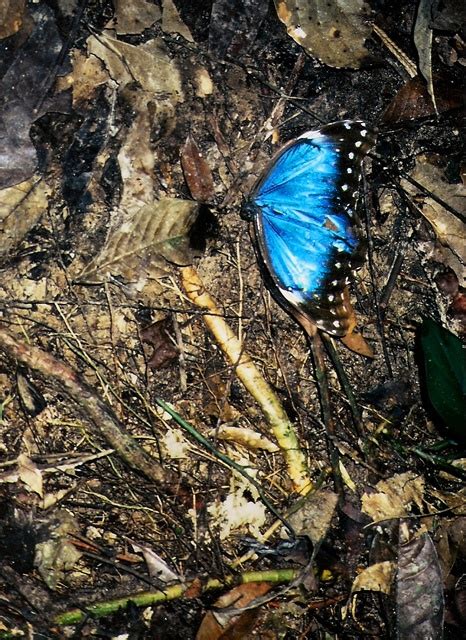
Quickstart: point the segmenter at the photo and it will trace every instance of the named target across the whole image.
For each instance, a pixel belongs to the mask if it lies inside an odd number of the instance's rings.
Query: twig
[[[203,316],[204,322],[216,339],[223,352],[234,367],[238,377],[248,391],[260,405],[265,416],[282,451],[287,465],[288,473],[297,492],[304,494],[313,489],[304,455],[299,445],[298,440],[291,423],[275,393],[263,377],[248,354],[244,350],[243,345],[237,338],[222,316],[213,299],[207,292],[196,270],[192,267],[182,268],[183,285],[191,301],[199,307],[209,310],[209,313]]]
[[[87,617],[98,618],[112,614],[131,605],[139,607],[146,607],[160,602],[164,602],[183,597],[190,598],[199,597],[202,593],[227,587],[237,584],[244,584],[258,582],[270,582],[276,584],[292,582],[299,575],[300,569],[283,569],[265,571],[247,572],[237,577],[229,576],[222,580],[210,579],[204,583],[198,580],[167,586],[164,591],[158,590],[137,593],[121,598],[102,602],[78,609],[72,610],[56,615],[52,623],[61,626],[74,625],[83,622]]]
[[[330,460],[334,477],[335,486],[340,496],[343,497],[343,484],[340,471],[339,462],[339,454],[334,444],[336,433],[335,426],[331,412],[329,386],[328,381],[326,364],[325,363],[322,340],[318,332],[313,336],[308,336],[308,342],[313,360],[317,385],[320,397],[322,415],[326,430],[329,453]]]
[[[4,328],[0,327],[0,349],[19,362],[44,377],[52,380],[71,398],[77,403],[79,409],[92,426],[96,435],[103,438],[131,468],[143,474],[149,479],[159,484],[171,493],[176,493],[180,483],[178,475],[171,471],[162,467],[160,463],[142,449],[118,421],[111,408],[85,383],[80,379],[74,370],[50,354],[36,347],[28,345],[18,340]]]

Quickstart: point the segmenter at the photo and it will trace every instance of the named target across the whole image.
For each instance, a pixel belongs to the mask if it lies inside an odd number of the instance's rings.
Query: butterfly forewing
[[[363,243],[356,210],[359,193],[362,160],[376,140],[364,123],[356,121],[343,121],[324,126],[319,130],[306,133],[284,147],[273,160],[251,196],[249,207],[254,213],[255,233],[261,259],[273,284],[273,292],[285,306],[309,317],[320,328],[334,335],[343,335],[347,332],[349,312],[343,294],[350,272],[361,256]]]

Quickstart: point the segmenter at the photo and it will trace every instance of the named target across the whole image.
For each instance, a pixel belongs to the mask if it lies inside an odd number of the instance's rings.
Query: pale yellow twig
[[[210,312],[204,315],[204,321],[208,328],[214,336],[225,355],[234,367],[238,377],[248,391],[260,405],[268,423],[283,453],[286,463],[289,476],[292,481],[296,491],[304,495],[313,489],[304,455],[300,447],[292,425],[275,393],[263,377],[249,356],[244,350],[243,346],[224,319],[214,300],[206,290],[196,270],[192,267],[186,267],[182,269],[183,285],[190,300],[199,307]]]

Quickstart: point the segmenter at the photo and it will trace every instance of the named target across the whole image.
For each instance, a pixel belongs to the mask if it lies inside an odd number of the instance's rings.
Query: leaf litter
[[[390,142],[397,167],[412,153],[418,157],[411,175],[424,190],[399,179],[395,189],[372,165],[367,177],[377,203],[370,226],[371,262],[359,271],[351,288],[361,339],[352,349],[374,357],[372,361],[337,346],[360,411],[364,430],[356,434],[347,397],[332,368],[328,373],[337,431],[330,444],[326,440],[307,346],[299,329],[272,301],[262,285],[246,223],[238,215],[241,201],[278,145],[317,124],[300,106],[328,121],[371,114],[376,123],[406,81],[370,34],[375,18],[401,48],[411,35],[414,16],[402,2],[397,19],[378,14],[372,3],[277,3],[278,14],[255,2],[235,3],[240,19],[220,0],[205,12],[178,0],[152,4],[142,1],[89,8],[78,29],[79,37],[63,44],[64,65],[57,65],[57,37],[42,49],[48,63],[38,69],[21,48],[35,20],[19,19],[17,49],[32,83],[16,97],[26,105],[47,95],[37,113],[22,109],[18,122],[21,145],[7,148],[11,164],[0,193],[1,247],[1,388],[2,514],[0,528],[4,575],[19,587],[1,618],[10,630],[30,624],[11,612],[24,610],[24,585],[30,594],[27,606],[43,613],[36,630],[53,638],[58,624],[83,621],[94,606],[86,624],[95,631],[98,617],[119,609],[121,618],[106,618],[113,634],[132,631],[135,601],[140,637],[244,637],[257,632],[302,636],[308,629],[355,639],[366,633],[386,638],[387,610],[393,611],[390,634],[442,636],[443,594],[440,567],[448,578],[445,637],[455,637],[461,615],[458,590],[448,586],[459,578],[464,555],[459,524],[464,515],[460,449],[441,441],[441,426],[425,404],[422,375],[416,357],[416,338],[424,316],[433,316],[454,332],[458,326],[437,285],[449,268],[457,278],[453,298],[460,304],[463,278],[460,166],[455,139],[457,102],[439,101],[444,121],[420,121],[414,109]],[[190,426],[260,483],[268,500],[291,525],[296,538],[264,506],[256,485],[221,463],[155,405],[163,397]],[[463,59],[457,37],[432,39],[433,90],[439,70],[453,82]],[[150,583],[150,571],[135,571],[121,560],[129,539],[156,563],[152,573],[170,575],[170,587]],[[36,414],[25,410],[16,387],[16,362],[26,369],[46,408]],[[71,553],[75,534],[104,541],[96,557]],[[59,2],[53,11],[44,8],[51,33],[64,33],[53,22],[70,20],[69,10]],[[246,533],[268,544],[269,554],[243,553]],[[20,564],[17,542],[26,538],[36,564]],[[54,70],[40,96],[36,81],[47,67]],[[260,587],[287,583],[267,596],[271,604],[260,598]],[[216,602],[206,594],[214,586],[230,597]],[[383,392],[407,381],[410,394]],[[251,590],[233,588],[234,580],[252,580]],[[254,615],[235,612],[247,597]],[[274,425],[270,402],[285,419]],[[434,515],[450,545],[435,534]],[[373,592],[386,596],[387,608],[372,598]],[[205,248],[193,242],[193,222]],[[154,600],[148,616],[142,615],[149,596]],[[256,392],[265,381],[266,404]],[[51,600],[45,584],[60,597]],[[336,450],[341,460],[332,470]]]

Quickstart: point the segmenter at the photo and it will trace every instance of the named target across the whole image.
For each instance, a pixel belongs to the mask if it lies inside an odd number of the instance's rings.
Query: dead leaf
[[[0,4],[0,39],[2,40],[18,32],[21,27],[22,27],[24,14],[25,0],[3,0]]]
[[[134,213],[127,216],[119,227],[110,234],[101,252],[87,265],[78,278],[82,283],[102,283],[110,277],[121,276],[128,282],[135,284],[138,288],[142,288],[147,278],[157,278],[167,273],[168,269],[167,262],[181,265],[190,263],[192,256],[189,248],[188,233],[197,215],[198,208],[196,203],[187,200],[163,198],[150,205],[146,205]]]
[[[371,565],[362,571],[354,580],[351,590],[351,594],[353,595],[359,591],[376,591],[384,593],[388,595],[391,591],[393,581],[395,574],[396,566],[395,562],[385,561]]]
[[[455,260],[450,266],[455,272],[462,286],[466,286],[466,273],[464,267],[466,263],[466,225],[456,216],[423,192],[419,192],[417,188],[406,180],[402,180],[402,185],[406,192],[416,197],[419,210],[433,227],[440,242],[451,251]],[[441,167],[441,157],[433,155],[428,156],[423,154],[416,157],[416,165],[411,175],[426,191],[431,192],[456,211],[464,211],[466,200],[466,187],[462,184],[449,184]]]
[[[411,640],[415,638],[425,638],[438,639],[442,638],[444,601],[443,590],[443,582],[437,554],[433,542],[428,534],[424,533],[419,537],[415,537],[401,544],[399,548],[397,573],[395,587],[396,585],[397,632],[396,637],[400,640]]]
[[[184,145],[181,150],[181,163],[186,181],[193,199],[199,202],[210,202],[214,197],[214,186],[212,174],[209,166],[202,154],[193,137],[189,134]]]
[[[43,478],[41,472],[30,458],[25,454],[20,454],[17,459],[17,468],[19,480],[31,491],[38,494],[41,497],[43,497]]]
[[[398,474],[387,480],[380,481],[376,486],[377,492],[373,493],[365,493],[362,497],[362,511],[369,515],[373,521],[382,521],[387,519],[405,517],[409,515],[412,503],[416,504],[421,511],[423,507],[423,498],[425,481],[422,477],[412,472],[406,472],[408,473]]]
[[[181,19],[178,11],[173,1],[174,0],[163,0],[162,29],[165,33],[175,33],[181,35],[186,40],[190,42],[194,42],[191,32]]]
[[[109,76],[101,60],[95,56],[87,56],[79,50],[75,49],[72,54],[73,66],[73,107],[79,105],[85,101],[92,99],[100,87],[108,82]]]
[[[147,0],[132,0],[130,3],[125,0],[115,0],[114,4],[115,8],[115,12],[114,16],[116,32],[118,34],[139,34],[159,20],[161,16],[160,8],[156,5]]]
[[[114,37],[114,32],[107,30],[97,36],[91,35],[87,41],[88,53],[96,56],[102,60],[108,70],[111,77],[117,84],[120,92],[128,84],[137,82],[143,90],[152,94],[154,102],[167,101],[172,104],[176,104],[184,99],[180,73],[175,61],[169,57],[162,39],[152,39],[141,45],[135,46],[119,40]]]
[[[51,190],[41,178],[35,176],[28,180],[0,191],[0,234],[1,238],[0,255],[9,254],[15,246],[24,239],[26,235],[38,222],[46,210]]]
[[[298,535],[307,535],[315,545],[324,538],[327,531],[333,518],[338,500],[338,495],[328,489],[320,489],[308,495],[301,509],[291,515],[288,520]]]
[[[142,554],[146,563],[149,574],[151,578],[158,580],[166,584],[173,582],[178,582],[182,579],[179,574],[172,571],[165,561],[149,547],[131,542],[132,546],[135,552]]]
[[[214,604],[215,612],[208,611],[205,616],[196,635],[196,640],[239,640],[252,637],[252,633],[258,616],[258,609],[251,609],[237,614],[234,609],[240,609],[249,605],[252,601],[265,595],[272,587],[271,583],[256,582],[239,585],[220,597]],[[229,609],[223,612],[222,609]]]
[[[171,363],[178,355],[178,351],[170,337],[169,330],[173,328],[173,324],[170,318],[164,318],[153,323],[141,331],[141,340],[152,347],[152,354],[147,364],[149,368],[155,369],[159,369]]]
[[[434,111],[438,116],[437,108],[432,79],[432,46],[433,32],[431,27],[432,13],[432,9],[437,4],[436,0],[419,0],[417,8],[417,14],[414,29],[413,39],[417,50],[419,61],[419,69],[427,84],[427,89],[432,101]]]
[[[394,124],[405,121],[429,116],[435,113],[431,98],[428,93],[424,80],[417,76],[408,80],[396,94],[389,105],[384,112],[382,118],[383,122],[387,124]],[[445,112],[463,106],[465,99],[464,92],[454,84],[441,78],[435,77],[435,91],[437,108],[439,113]]]
[[[347,348],[360,355],[371,358],[375,357],[374,352],[363,336],[359,332],[355,331],[357,324],[357,318],[351,302],[350,295],[348,287],[345,287],[343,293],[345,306],[348,312],[348,317],[349,325],[347,334],[339,339]]]
[[[354,332],[349,333],[341,338],[341,342],[349,349],[354,352],[362,356],[370,358],[375,358],[374,352],[368,343],[362,335],[358,332],[352,331]]]
[[[34,172],[37,164],[36,150],[31,140],[30,131],[32,123],[49,111],[68,111],[71,95],[67,93],[57,96],[47,97],[56,78],[57,62],[62,50],[62,40],[57,27],[53,10],[44,3],[37,5],[28,2],[28,11],[32,19],[23,24],[23,28],[29,31],[23,41],[19,40],[19,49],[15,52],[10,52],[8,58],[9,66],[3,69],[0,81],[0,188],[8,187],[28,180]]]
[[[288,34],[312,56],[329,66],[339,68],[344,67],[359,68],[364,61],[369,58],[369,53],[364,45],[365,41],[371,34],[370,7],[362,0],[335,0],[331,3],[324,0],[274,0],[279,19],[286,25]]]

